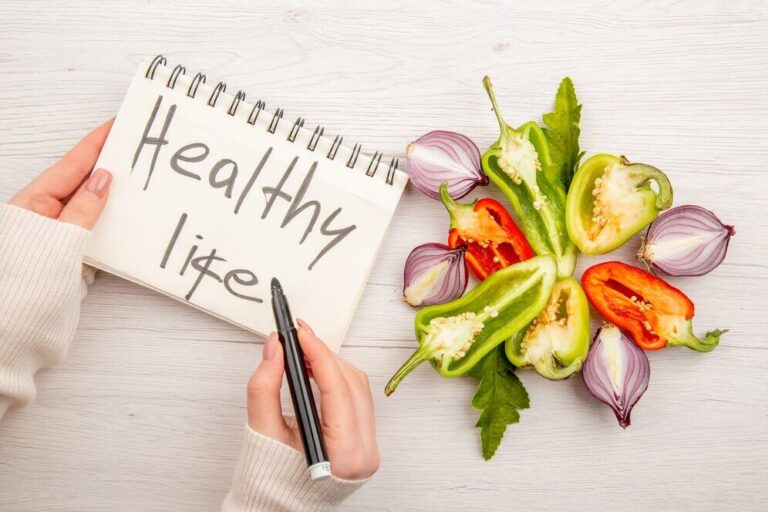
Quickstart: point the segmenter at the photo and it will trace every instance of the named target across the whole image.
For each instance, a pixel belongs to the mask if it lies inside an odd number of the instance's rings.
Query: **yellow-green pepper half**
[[[666,175],[658,169],[649,165],[628,162],[626,158],[607,154],[598,154],[589,158],[579,166],[568,191],[566,205],[566,223],[569,236],[585,255],[597,255],[609,252],[621,246],[635,234],[651,223],[661,211],[670,207],[673,199],[672,187]],[[656,191],[651,186],[651,182],[656,182]]]
[[[552,293],[547,304],[538,316],[529,325],[512,336],[506,343],[505,348],[508,359],[516,366],[522,368],[532,368],[541,375],[549,379],[563,379],[580,370],[588,354],[590,342],[589,305],[586,297],[578,282],[572,276],[556,280]]]

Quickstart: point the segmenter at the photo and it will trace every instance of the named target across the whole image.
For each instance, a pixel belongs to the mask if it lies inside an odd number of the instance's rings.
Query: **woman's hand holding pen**
[[[10,200],[9,204],[32,211],[40,215],[79,226],[89,230],[93,227],[105,206],[112,177],[110,173],[103,169],[98,169],[91,174],[96,161],[112,125],[111,119],[95,129],[87,135],[55,164],[50,168],[42,173]]]
[[[380,457],[376,440],[373,402],[366,374],[344,360],[333,352],[318,338],[307,324],[299,320],[298,334],[302,349],[310,367],[320,393],[320,406],[321,426],[326,447],[334,475],[340,478],[352,480],[367,478],[375,473],[379,467]],[[302,451],[302,442],[296,426],[287,423],[282,414],[280,395],[284,370],[283,351],[277,335],[273,333],[265,341],[262,362],[251,377],[248,387],[248,419],[250,427],[255,431]]]

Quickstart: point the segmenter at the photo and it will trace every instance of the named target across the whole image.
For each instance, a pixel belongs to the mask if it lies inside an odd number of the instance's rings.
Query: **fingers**
[[[98,219],[106,203],[109,189],[112,179],[112,175],[104,169],[97,169],[80,187],[61,211],[59,217],[60,221],[74,224],[83,228],[90,230]]]
[[[299,320],[298,338],[306,359],[314,374],[317,385],[321,393],[321,419],[324,439],[334,474],[340,478],[353,479],[365,478],[375,473],[379,466],[379,454],[375,434],[373,403],[367,378],[365,374],[333,353],[314,333],[307,324]],[[284,368],[282,348],[275,333],[265,342],[263,360],[249,382],[248,405],[249,426],[258,432],[300,449],[301,439],[294,422],[283,418],[280,399],[280,390]]]
[[[250,379],[248,385],[248,417],[249,425],[252,429],[269,437],[285,442],[285,437],[288,432],[288,428],[282,415],[280,396],[284,364],[282,347],[279,342],[277,334],[273,332],[265,341],[263,350],[262,361]]]
[[[85,137],[58,162],[52,167],[37,177],[28,185],[14,196],[9,203],[50,218],[58,218],[62,210],[64,202],[83,185],[83,181],[92,170],[114,120],[110,120],[94,130]]]
[[[89,133],[54,165],[35,179],[30,186],[55,198],[61,200],[69,196],[78,189],[83,181],[93,168],[113,123],[114,119],[110,119]]]
[[[347,382],[339,365],[337,357],[312,331],[303,321],[299,321],[298,337],[305,357],[312,369],[313,375],[321,396],[321,419],[325,436],[334,439],[338,439],[358,430],[352,395]]]
[[[367,377],[364,373],[332,352],[315,334],[305,322],[299,320],[299,337],[305,356],[314,372],[315,380],[322,395],[321,404],[323,431],[334,474],[340,478],[354,479],[365,478],[375,473],[379,466],[379,454],[375,434],[375,424],[373,402]]]
[[[367,375],[350,363],[339,356],[339,361],[346,379],[349,385],[353,399],[355,411],[357,412],[357,421],[361,431],[362,439],[368,448],[376,448],[375,416],[373,400]]]
[[[41,192],[35,195],[25,195],[26,189],[25,189],[11,199],[8,203],[26,209],[45,217],[53,219],[57,219],[63,207],[62,203],[58,200]]]
[[[298,333],[300,344],[306,360],[311,368],[314,378],[323,397],[328,394],[350,398],[348,386],[335,355],[314,333],[304,321],[298,320],[299,326]]]

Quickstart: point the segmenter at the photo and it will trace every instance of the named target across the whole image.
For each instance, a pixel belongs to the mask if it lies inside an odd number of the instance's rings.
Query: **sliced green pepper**
[[[566,222],[569,236],[585,255],[597,255],[609,252],[619,247],[654,220],[661,211],[670,207],[674,198],[670,182],[664,173],[655,167],[639,163],[631,164],[626,158],[605,154],[599,154],[591,157],[581,164],[574,177],[567,195],[566,208]],[[655,182],[658,190],[651,188],[651,182]]]
[[[555,258],[558,268],[558,276],[568,276],[573,273],[575,265],[575,247],[569,238],[565,224],[565,192],[560,184],[552,184],[542,170],[552,165],[548,144],[542,129],[534,122],[526,123],[516,130],[505,123],[499,110],[490,79],[485,77],[483,82],[490,99],[500,127],[500,137],[482,156],[482,167],[491,180],[498,186],[510,202],[516,214],[527,239],[537,254],[550,254]]]
[[[385,389],[387,395],[392,394],[404,377],[423,362],[429,360],[441,375],[448,377],[457,377],[471,369],[480,359],[514,333],[524,327],[535,318],[546,304],[551,293],[556,277],[557,267],[554,259],[548,255],[534,257],[497,271],[464,296],[451,302],[422,308],[417,314],[414,323],[419,347],[390,380]]]
[[[580,370],[588,354],[590,342],[589,306],[585,295],[578,282],[571,276],[556,281],[548,303],[536,319],[506,342],[505,348],[508,359],[516,366],[522,368],[532,367],[537,373],[549,379],[563,379]]]

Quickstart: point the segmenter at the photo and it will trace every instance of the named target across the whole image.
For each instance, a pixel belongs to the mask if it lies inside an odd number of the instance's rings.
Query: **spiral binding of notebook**
[[[206,83],[206,75],[199,72],[194,75],[187,89],[187,96],[194,99],[197,95],[199,86]],[[383,154],[378,151],[371,156],[364,175],[374,178],[380,166]],[[158,66],[166,66],[167,60],[163,55],[157,55],[148,66],[145,75],[147,79],[154,80]],[[176,65],[171,72],[165,84],[169,89],[175,89],[179,77],[186,74],[186,67],[182,65]],[[319,141],[325,137],[325,130],[323,126],[318,125],[314,130],[305,149],[315,152]],[[266,111],[266,103],[260,99],[253,106],[245,122],[255,125],[261,113]],[[227,110],[227,114],[234,117],[246,97],[246,93],[242,90],[238,90]],[[225,82],[219,81],[207,99],[207,105],[215,108],[221,93],[225,92],[227,86]],[[339,149],[342,145],[344,137],[336,134],[331,143],[329,137],[330,146],[325,157],[331,160],[335,160]],[[276,108],[266,129],[270,134],[275,134],[279,124],[284,116],[283,108]],[[351,169],[355,169],[362,150],[362,144],[355,143],[351,150],[345,165]],[[300,130],[304,127],[305,121],[302,117],[298,117],[294,122],[286,138],[290,143],[295,143]],[[395,175],[399,166],[398,158],[391,158],[384,183],[393,186]]]

